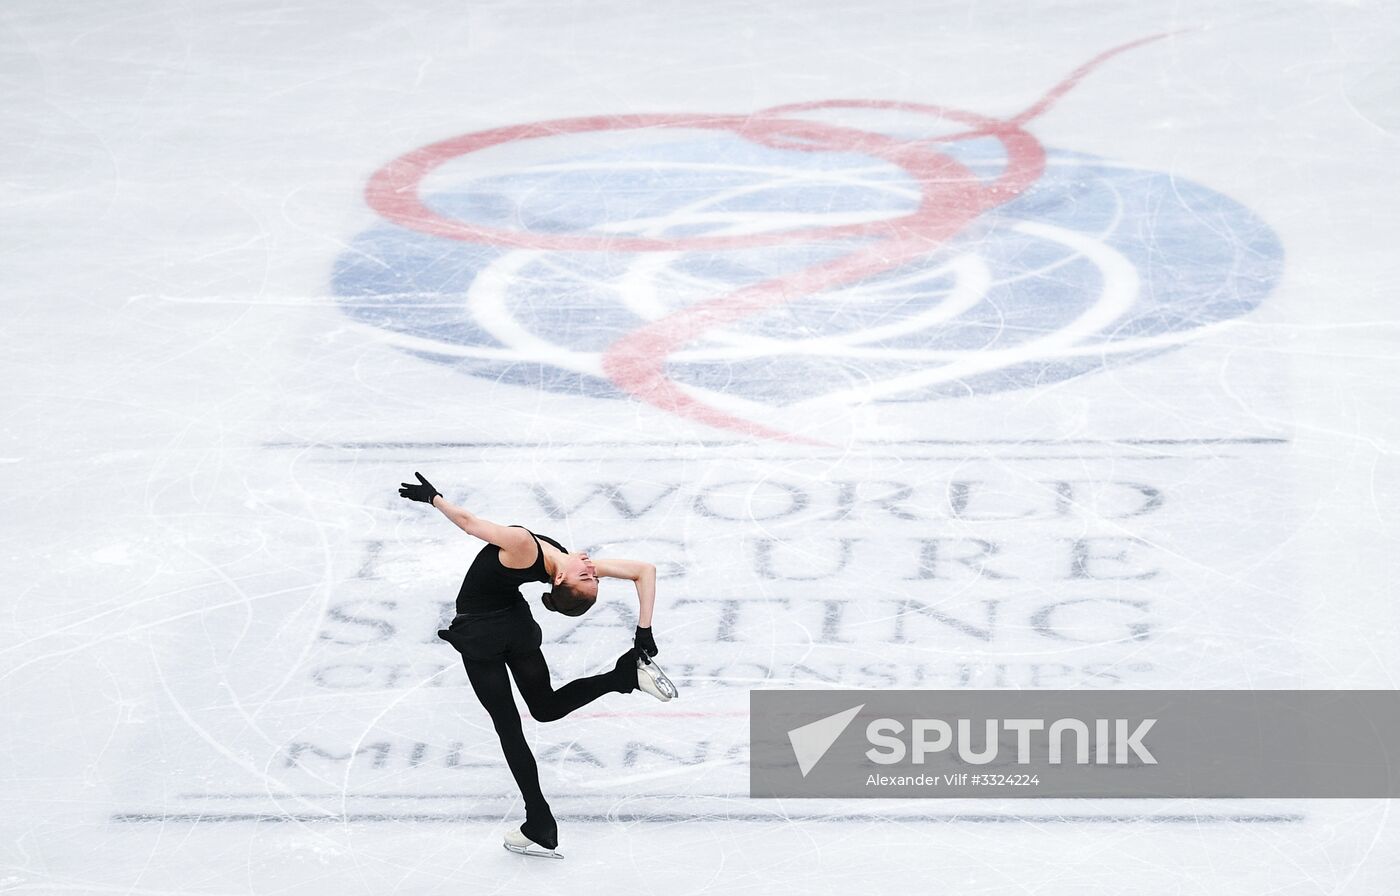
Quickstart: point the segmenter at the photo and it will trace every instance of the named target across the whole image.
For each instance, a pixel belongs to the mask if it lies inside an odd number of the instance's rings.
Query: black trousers
[[[437,633],[459,650],[474,693],[491,717],[508,766],[521,792],[526,810],[525,835],[543,847],[557,848],[558,839],[557,825],[540,787],[537,763],[524,736],[521,719],[510,689],[508,670],[534,719],[546,722],[559,719],[609,692],[630,692],[636,684],[618,671],[629,668],[620,661],[615,670],[569,682],[557,690],[552,687],[547,663],[540,649],[542,633],[523,600],[508,609],[493,613],[458,615],[450,628]]]

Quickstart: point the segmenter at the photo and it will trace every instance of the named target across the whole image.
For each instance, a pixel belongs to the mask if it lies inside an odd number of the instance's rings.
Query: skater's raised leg
[[[637,651],[629,651],[617,660],[614,669],[609,672],[574,680],[555,690],[551,683],[547,663],[541,651],[537,650],[513,654],[508,660],[510,670],[533,718],[543,722],[555,721],[608,693],[629,693],[637,687],[636,665]]]

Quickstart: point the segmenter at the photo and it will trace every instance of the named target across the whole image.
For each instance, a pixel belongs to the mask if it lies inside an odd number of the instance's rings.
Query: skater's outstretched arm
[[[655,565],[641,561],[611,558],[594,560],[596,575],[600,578],[607,577],[631,580],[635,584],[639,602],[639,627],[650,629],[655,598],[656,578],[656,570]]]
[[[401,483],[400,495],[411,500],[429,503],[443,513],[449,520],[469,534],[501,548],[503,562],[512,566],[527,565],[535,559],[537,550],[534,540],[525,528],[504,526],[474,515],[465,509],[448,502],[420,473],[415,473],[419,484]]]

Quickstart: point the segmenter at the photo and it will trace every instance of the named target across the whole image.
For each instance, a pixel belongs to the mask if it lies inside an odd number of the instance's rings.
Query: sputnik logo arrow
[[[788,731],[788,736],[798,763],[801,774],[804,778],[835,742],[865,704],[863,704]]]

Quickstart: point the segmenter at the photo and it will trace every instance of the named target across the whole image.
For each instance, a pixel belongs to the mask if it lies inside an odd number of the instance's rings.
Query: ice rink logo
[[[627,115],[552,120],[471,133],[411,151],[374,174],[366,197],[387,222],[360,235],[335,266],[334,285],[345,312],[411,354],[497,381],[574,394],[636,399],[713,427],[792,442],[804,414],[837,413],[868,401],[924,401],[1040,386],[1148,357],[1182,344],[1257,307],[1279,277],[1283,250],[1271,229],[1238,202],[1178,176],[1043,147],[1026,127],[1095,66],[1132,44],[1097,56],[1020,114],[1003,120],[936,106],[873,100],[811,102],[738,115]]]

